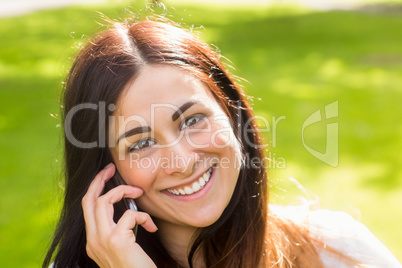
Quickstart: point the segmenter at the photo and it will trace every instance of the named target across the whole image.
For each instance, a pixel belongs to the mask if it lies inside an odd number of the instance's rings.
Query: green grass
[[[269,149],[277,161],[283,159],[287,168],[271,169],[272,199],[274,203],[295,203],[298,196],[306,195],[287,179],[292,177],[298,180],[313,198],[318,197],[322,208],[344,210],[359,218],[401,261],[402,257],[402,233],[400,229],[402,196],[402,153],[402,112],[400,106],[402,99],[402,46],[402,18],[399,14],[351,12],[314,12],[294,7],[257,8],[187,6],[177,5],[171,16],[189,27],[193,24],[203,39],[217,46],[236,68],[234,73],[248,80],[242,83],[246,91],[254,96],[253,103],[256,113],[268,118],[286,116],[278,125],[276,135],[276,146],[272,146],[272,134],[265,137],[271,145]],[[129,15],[116,4],[94,8],[73,7],[41,12],[14,18],[0,19],[0,238],[0,257],[3,267],[38,267],[45,253],[56,220],[62,192],[59,186],[61,178],[60,120],[49,115],[60,113],[58,100],[63,79],[79,44],[88,38],[84,36],[100,28],[95,22],[101,20],[95,11],[100,11],[112,18]],[[302,124],[309,115],[333,101],[339,101],[339,117],[330,122],[339,122],[339,164],[335,169],[316,159],[304,149],[301,138]],[[306,129],[306,144],[321,151],[325,150],[325,123],[318,123]]]

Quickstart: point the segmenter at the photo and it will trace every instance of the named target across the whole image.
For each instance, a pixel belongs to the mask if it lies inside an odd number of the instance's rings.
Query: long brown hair
[[[147,20],[133,23],[113,23],[111,28],[100,33],[81,50],[75,60],[69,73],[64,93],[63,122],[65,131],[69,130],[76,140],[94,145],[87,148],[74,145],[65,134],[65,195],[64,204],[54,238],[43,264],[46,268],[54,257],[54,267],[98,267],[87,255],[85,248],[86,243],[84,221],[81,201],[95,175],[112,160],[109,150],[100,137],[98,130],[108,133],[108,124],[100,117],[99,106],[79,110],[70,121],[65,120],[71,110],[81,104],[96,104],[103,103],[104,107],[115,104],[128,83],[134,80],[144,65],[165,64],[187,70],[205,82],[233,123],[233,131],[242,145],[243,155],[251,159],[261,159],[260,165],[242,165],[237,184],[230,202],[219,219],[212,225],[198,230],[194,238],[188,258],[189,266],[193,267],[192,262],[197,250],[202,249],[206,267],[270,267],[311,266],[320,267],[320,262],[307,231],[278,218],[268,216],[268,187],[263,148],[253,115],[244,93],[234,81],[219,59],[219,55],[188,32],[175,26],[170,22],[159,22]],[[151,234],[140,228],[136,240],[159,267],[178,267],[177,263],[167,252],[160,242],[158,234]],[[116,214],[122,214],[126,208],[120,203],[115,206]],[[106,109],[106,118],[113,112]],[[114,187],[108,184],[107,189]]]

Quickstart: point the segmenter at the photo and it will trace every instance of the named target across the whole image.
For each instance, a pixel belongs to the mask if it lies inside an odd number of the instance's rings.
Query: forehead
[[[217,104],[214,100],[212,94],[206,85],[188,71],[183,70],[177,67],[159,65],[161,66],[146,66],[132,83],[124,91],[117,104],[116,115],[128,116],[135,114],[147,115],[155,104],[166,104],[170,107],[179,106],[186,102],[191,101],[200,102],[207,106],[214,106]]]

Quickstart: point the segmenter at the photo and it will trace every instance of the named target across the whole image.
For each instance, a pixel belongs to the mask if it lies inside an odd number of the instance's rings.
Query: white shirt
[[[311,236],[322,242],[341,253],[363,264],[363,267],[376,268],[398,268],[402,267],[400,263],[386,247],[362,224],[345,212],[325,210],[324,209],[309,211],[308,205],[298,206],[284,206],[270,205],[270,210],[275,214],[283,218],[291,220],[296,224],[306,226],[309,230]],[[349,264],[345,263],[337,256],[332,254],[324,249],[319,248],[319,254],[320,258],[325,268],[352,268]],[[48,267],[53,268],[53,263]]]
[[[307,206],[278,206],[274,205],[269,207],[272,212],[279,216],[290,220],[299,225],[303,225],[309,228],[310,235],[323,243],[349,257],[363,264],[363,267],[377,268],[398,268],[402,267],[400,263],[386,247],[361,223],[356,220],[348,214],[344,212],[325,210],[324,209],[309,211]],[[320,258],[324,266],[330,268],[351,268],[350,264],[345,263],[337,256],[323,249],[318,249]]]

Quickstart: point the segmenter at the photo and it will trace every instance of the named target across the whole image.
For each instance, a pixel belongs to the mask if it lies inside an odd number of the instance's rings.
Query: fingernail
[[[104,169],[107,169],[111,167],[112,165],[113,167],[113,163],[109,163],[107,166],[106,165]]]

